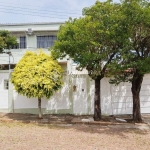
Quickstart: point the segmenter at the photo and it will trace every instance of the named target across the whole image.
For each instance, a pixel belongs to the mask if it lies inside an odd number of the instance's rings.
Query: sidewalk
[[[131,116],[129,115],[124,115],[113,117],[115,116],[103,116],[101,121],[94,121],[91,115],[79,115],[81,116],[72,115],[66,114],[68,115],[60,115],[62,114],[57,115],[53,115],[49,114],[43,115],[43,119],[38,119],[38,115],[30,114],[9,113],[8,113],[0,113],[0,122],[18,122],[27,123],[44,124],[78,124],[95,125],[107,126],[118,125],[128,125],[126,126],[145,125],[150,126],[150,114],[143,114],[142,116],[144,123],[137,124],[130,122],[124,122],[118,121],[117,122],[116,117],[118,118],[130,120],[131,118]]]
[[[83,115],[79,116],[75,115],[68,115],[70,114],[64,115],[53,115],[49,114],[43,115],[43,119],[38,119],[38,115],[31,114],[27,114],[9,113],[0,113],[0,121],[7,122],[17,122],[30,123],[34,123],[51,124],[87,124],[104,125],[110,125],[116,123],[118,124],[116,120],[112,117],[107,116],[103,117],[102,121],[99,121],[95,122],[92,117],[93,116],[87,115]]]

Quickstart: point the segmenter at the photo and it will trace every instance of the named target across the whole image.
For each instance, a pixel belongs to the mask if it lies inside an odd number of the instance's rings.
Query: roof
[[[64,24],[64,22],[32,22],[30,23],[10,23],[2,24],[1,22],[0,26],[0,30],[8,30],[10,32],[24,32],[28,31],[29,27],[30,28],[34,31],[58,31],[61,24]]]
[[[18,26],[31,25],[42,25],[55,24],[64,24],[64,22],[31,22],[29,23],[0,23],[0,26]]]

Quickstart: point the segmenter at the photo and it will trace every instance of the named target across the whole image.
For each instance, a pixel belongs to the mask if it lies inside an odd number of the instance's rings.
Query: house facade
[[[18,42],[17,46],[10,50],[11,54],[0,54],[0,62],[1,66],[0,75],[0,112],[23,113],[31,113],[35,114],[38,113],[38,102],[37,98],[28,98],[24,96],[20,95],[14,90],[13,86],[10,82],[11,74],[15,66],[25,53],[27,51],[36,51],[42,48],[45,53],[49,54],[51,52],[47,49],[52,46],[57,38],[56,37],[57,33],[62,22],[58,22],[54,23],[43,23],[9,24],[0,24],[0,30],[8,30],[13,35],[17,37]],[[64,85],[62,89],[54,94],[50,99],[42,98],[42,108],[43,114],[75,114],[79,115],[92,114],[94,113],[94,81],[91,79],[89,77],[86,70],[80,71],[82,72],[76,70],[76,64],[72,60],[68,58],[61,59],[63,60],[58,60],[59,64],[61,65],[65,72],[64,79]],[[132,114],[132,102],[131,83],[122,83],[118,86],[110,85],[107,78],[104,78],[101,82],[101,102],[102,114],[108,115],[121,114]],[[150,113],[150,74],[145,75],[140,94],[141,100],[141,113]]]

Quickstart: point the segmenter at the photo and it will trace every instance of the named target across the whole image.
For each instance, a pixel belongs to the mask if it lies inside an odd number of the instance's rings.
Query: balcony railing
[[[35,51],[35,52],[39,50],[39,48],[27,48],[25,49],[14,49],[8,50],[11,52],[12,56],[12,57],[9,58],[8,54],[2,53],[4,54],[0,54],[0,64],[9,64],[10,61],[10,64],[17,64],[21,58],[22,58],[26,51]],[[67,57],[65,58],[60,60],[59,58],[58,61],[58,62],[62,63],[62,62],[66,63],[67,61]],[[50,54],[50,51],[47,49],[42,49],[45,53]]]

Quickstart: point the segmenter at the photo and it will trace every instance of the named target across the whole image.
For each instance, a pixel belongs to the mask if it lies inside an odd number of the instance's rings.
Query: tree
[[[123,25],[126,30],[127,34],[126,39],[128,39],[125,45],[118,55],[118,62],[117,60],[110,66],[111,68],[110,70],[115,74],[113,79],[109,82],[113,83],[118,84],[121,82],[131,82],[132,86],[131,89],[133,97],[133,120],[136,122],[140,122],[142,121],[140,109],[140,96],[139,96],[143,79],[144,74],[149,73],[150,71],[150,66],[149,68],[150,60],[150,8],[150,3],[146,0],[123,0],[121,4],[121,8],[120,12],[121,12],[123,17],[124,17]],[[122,40],[124,40],[123,37]]]
[[[50,98],[53,94],[56,91],[62,87],[63,81],[63,71],[61,67],[56,60],[52,60],[54,59],[43,52],[41,50],[39,53],[31,52],[26,52],[26,53],[16,66],[13,73],[12,74],[11,81],[13,84],[15,88],[15,89],[19,94],[27,96],[28,98],[33,97],[34,97],[38,98],[39,116],[39,118],[42,118],[41,107],[41,98],[43,97]]]
[[[10,49],[17,45],[17,41],[16,37],[15,37],[10,34],[11,33],[5,30],[1,30],[0,33],[0,53],[2,53],[4,49]]]
[[[93,117],[95,121],[101,120],[100,91],[100,83],[101,79],[105,76],[108,64],[110,64],[115,55],[119,49],[124,46],[124,42],[119,39],[127,34],[125,29],[120,35],[121,26],[122,27],[119,23],[122,18],[118,11],[120,7],[119,4],[113,3],[109,0],[106,2],[101,2],[97,1],[93,6],[89,8],[85,8],[83,11],[84,17],[77,19],[69,19],[65,24],[61,26],[59,31],[57,35],[58,40],[56,41],[52,50],[52,54],[55,58],[62,57],[69,55],[74,61],[78,63],[78,70],[82,70],[84,68],[88,69],[88,74],[95,82],[94,110],[94,115]]]

